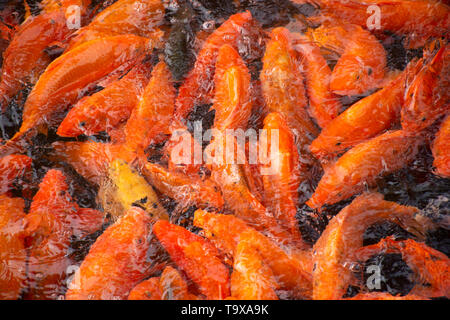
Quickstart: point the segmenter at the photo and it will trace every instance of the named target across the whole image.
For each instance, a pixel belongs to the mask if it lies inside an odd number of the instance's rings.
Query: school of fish
[[[23,18],[10,18],[10,7],[1,8],[0,25],[1,80],[0,87],[1,134],[0,143],[0,299],[66,300],[275,300],[279,299],[352,300],[425,300],[450,296],[450,258],[426,242],[428,233],[443,227],[450,230],[448,214],[437,221],[416,207],[390,201],[377,191],[377,181],[411,165],[427,147],[433,156],[432,174],[441,179],[450,179],[450,7],[445,0],[296,0],[280,2],[296,8],[314,8],[308,15],[301,12],[267,26],[244,1],[223,1],[225,14],[218,17],[211,13],[217,1],[200,0],[212,23],[195,26],[177,16],[198,13],[190,0],[41,0],[36,11],[26,3]],[[404,295],[369,289],[363,271],[369,260],[381,255],[398,256],[410,271],[411,288]],[[198,162],[190,151],[200,149],[216,160],[228,131],[253,130],[260,135],[232,152],[276,148],[265,163],[221,161]],[[322,217],[329,206],[346,203],[328,222],[314,243],[307,240],[298,220],[300,206],[308,207],[315,217]],[[401,49],[418,53],[400,68],[391,68],[384,44],[390,36],[402,39]],[[367,229],[382,223],[393,223],[411,236],[402,240],[389,233],[368,246],[364,239]],[[194,139],[193,120],[201,120],[217,133],[208,143]],[[181,142],[190,137],[188,162],[176,161]],[[368,6],[379,8],[380,20],[375,30],[367,21],[374,17]],[[191,54],[173,46],[180,39],[192,45]],[[74,28],[70,20],[74,11],[80,24]],[[180,67],[174,61],[192,61]],[[5,122],[16,122],[5,130]],[[280,141],[272,140],[275,130]]]

